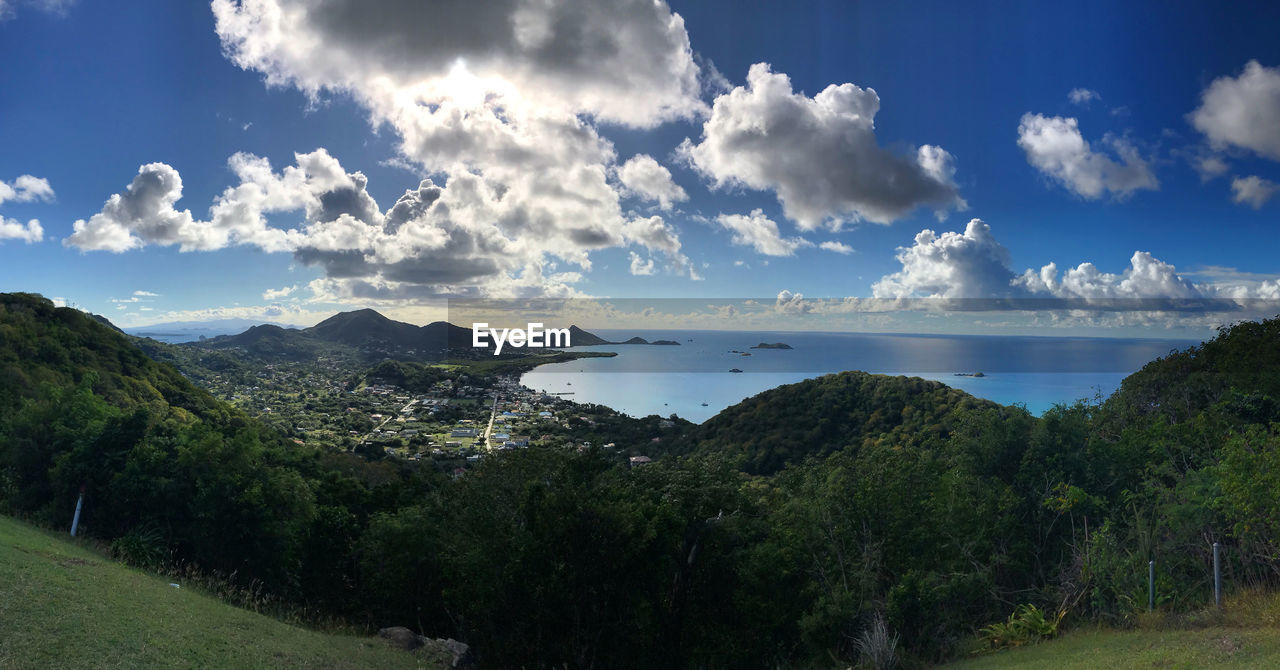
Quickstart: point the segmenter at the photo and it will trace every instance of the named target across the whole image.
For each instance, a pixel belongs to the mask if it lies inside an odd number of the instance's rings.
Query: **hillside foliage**
[[[897,658],[907,665],[947,659],[967,650],[980,629],[1034,608],[1052,621],[1127,623],[1145,609],[1147,561],[1156,560],[1159,605],[1172,611],[1209,602],[1211,543],[1222,542],[1229,585],[1272,586],[1280,573],[1280,320],[1237,325],[1198,347],[1150,363],[1104,403],[1058,406],[1041,416],[975,399],[934,382],[849,372],[766,391],[695,427],[677,421],[655,464],[631,469],[596,450],[529,449],[486,460],[457,480],[395,459],[376,460],[297,445],[213,399],[169,365],[152,361],[126,337],[89,317],[32,295],[9,294],[0,303],[0,508],[57,527],[67,527],[81,486],[86,491],[83,528],[137,562],[192,564],[325,613],[369,626],[402,625],[468,642],[485,667],[772,667],[857,662],[869,630],[900,642]],[[373,376],[414,384],[433,382],[438,372],[422,366],[383,363]]]

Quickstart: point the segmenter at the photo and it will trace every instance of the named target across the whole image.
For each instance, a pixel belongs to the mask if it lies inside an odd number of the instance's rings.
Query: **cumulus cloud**
[[[29,244],[42,241],[44,233],[43,228],[38,220],[32,219],[25,224],[17,220],[0,216],[0,241],[7,240],[20,240]]]
[[[1002,308],[1080,308],[1142,311],[1197,308],[1203,310],[1213,308],[1213,301],[1272,300],[1280,297],[1280,281],[1253,278],[1243,282],[1237,277],[1199,284],[1179,274],[1174,266],[1144,251],[1135,251],[1121,273],[1102,272],[1093,262],[1084,262],[1060,272],[1057,262],[1016,274],[1011,269],[1008,250],[995,239],[988,224],[974,218],[962,233],[925,230],[917,235],[912,246],[898,249],[897,258],[903,268],[878,280],[873,286],[874,298],[896,300],[922,298],[960,300],[1013,301],[1001,303],[982,302]]]
[[[624,238],[630,243],[640,245],[651,251],[658,251],[665,255],[669,261],[671,268],[677,272],[687,272],[691,278],[698,279],[691,262],[681,251],[681,242],[674,228],[660,216],[651,216],[646,218],[635,218],[624,223],[622,231]]]
[[[118,253],[148,244],[179,245],[184,250],[219,248],[218,240],[209,227],[200,224],[194,220],[189,210],[178,211],[173,205],[182,197],[182,180],[175,169],[165,163],[151,163],[141,167],[137,175],[124,192],[112,195],[99,213],[87,220],[77,220],[73,225],[73,234],[64,240],[64,244],[84,250],[104,250]]]
[[[836,241],[824,241],[817,246],[822,249],[845,255],[853,253],[854,249],[849,245]]]
[[[654,262],[651,258],[646,260],[634,252],[629,252],[630,262],[630,274],[640,276],[654,274]]]
[[[1088,199],[1096,199],[1108,193],[1118,198],[1127,197],[1135,191],[1145,189],[1158,190],[1159,184],[1148,163],[1133,145],[1122,138],[1107,136],[1103,140],[1117,155],[1119,162],[1099,151],[1095,151],[1081,133],[1076,118],[1052,117],[1028,113],[1022,117],[1018,130],[1018,144],[1026,153],[1028,162],[1044,174],[1078,195]]]
[[[262,294],[263,300],[273,301],[282,299],[292,294],[298,289],[298,285],[294,285],[275,289],[268,289]]]
[[[140,297],[160,297],[160,294],[144,290],[136,290],[133,292],[133,296]]]
[[[1258,210],[1280,190],[1280,184],[1267,180],[1255,175],[1233,179],[1231,186],[1233,194],[1233,201],[1239,204],[1246,204]]]
[[[533,105],[589,114],[603,120],[644,127],[675,118],[686,118],[702,111],[698,73],[682,18],[660,0],[611,0],[603,2],[540,2],[533,0],[501,0],[444,7],[412,0],[385,1],[374,8],[358,0],[330,0],[320,3],[303,0],[213,0],[217,32],[229,57],[239,66],[264,72],[271,84],[291,84],[313,94],[328,89],[374,98],[386,87],[407,95],[431,93],[437,76],[461,62],[480,80],[501,80],[519,91],[519,96]]]
[[[674,183],[670,171],[647,154],[638,154],[627,161],[617,169],[617,177],[627,191],[645,199],[658,202],[662,210],[670,210],[674,203],[687,200],[688,196],[682,187]]]
[[[27,203],[38,201],[53,201],[54,191],[47,180],[24,174],[10,182],[0,181],[0,204],[7,202]],[[44,236],[44,230],[38,219],[30,219],[25,224],[16,219],[0,216],[0,241],[9,240],[20,240],[29,244],[42,241]],[[4,3],[0,0],[0,18],[3,17]]]
[[[1121,274],[1103,273],[1091,262],[1082,263],[1059,274],[1056,263],[1049,263],[1036,272],[1029,269],[1014,281],[1015,285],[1025,288],[1033,295],[1048,295],[1058,298],[1091,301],[1137,300],[1153,298],[1193,299],[1210,297],[1211,291],[1206,287],[1199,287],[1177,274],[1174,266],[1158,259],[1148,252],[1138,251],[1131,256],[1128,267]]]
[[[677,270],[695,275],[674,228],[658,216],[624,221],[614,199],[612,208],[593,202],[588,186],[568,184],[548,185],[576,196],[540,200],[467,172],[450,177],[446,188],[428,179],[403,194],[385,213],[367,190],[368,180],[361,172],[349,172],[323,149],[295,156],[295,164],[276,172],[265,158],[236,153],[228,163],[241,182],[225,190],[212,204],[208,220],[199,220],[175,206],[183,192],[178,171],[162,163],[145,165],[126,190],[110,197],[100,213],[74,224],[74,233],[63,243],[85,250],[124,251],[148,244],[178,245],[182,251],[211,250],[234,245],[253,246],[269,252],[290,252],[300,264],[322,267],[329,282],[320,287],[326,295],[351,299],[414,300],[435,296],[574,294],[570,284],[581,279],[581,272],[554,272],[556,259],[590,270],[589,250],[634,245],[663,254]],[[292,227],[280,228],[269,221],[292,215]],[[609,215],[603,219],[592,215],[603,206]]]
[[[362,204],[342,197],[311,218],[325,230],[305,230],[306,242],[266,231],[280,249],[293,249],[303,262],[323,265],[332,280],[369,280],[349,290],[366,294],[415,296],[427,285],[485,291],[486,278],[502,276],[522,293],[544,283],[554,293],[575,273],[549,273],[549,255],[589,271],[591,250],[634,243],[619,202],[620,188],[670,207],[684,192],[643,161],[624,163],[625,181],[616,167],[614,146],[599,134],[596,124],[603,122],[641,128],[706,114],[699,73],[681,17],[659,0],[560,1],[510,0],[462,5],[443,12],[439,6],[406,0],[381,3],[375,10],[356,0],[214,0],[213,13],[226,56],[240,67],[263,73],[269,85],[295,87],[314,97],[342,93],[367,109],[374,127],[389,126],[400,138],[398,163],[418,166],[423,174],[444,174],[448,189],[426,183],[400,200],[380,224],[356,211]],[[247,193],[231,202],[272,201],[270,193]],[[663,242],[675,265],[686,261],[669,239]],[[232,220],[253,220],[252,206],[242,217],[228,206]],[[357,185],[347,196],[357,196],[364,189]],[[401,220],[417,212],[416,224]]]
[[[1236,147],[1253,151],[1261,156],[1280,161],[1280,94],[1280,68],[1266,67],[1251,59],[1238,77],[1224,76],[1214,80],[1202,94],[1201,104],[1189,117],[1194,127],[1203,133],[1215,148]]]
[[[978,219],[972,219],[963,233],[948,231],[940,235],[927,228],[916,235],[912,246],[899,248],[896,257],[903,269],[882,278],[873,285],[873,295],[877,298],[972,298],[1009,297],[1013,292],[1011,285],[1014,276],[1009,267],[1009,251],[993,237],[989,225]]]
[[[715,219],[719,225],[732,232],[732,244],[752,247],[760,254],[771,256],[793,256],[796,250],[803,247],[812,246],[812,243],[800,237],[783,238],[776,223],[765,215],[761,209],[755,209],[747,215],[735,214],[721,214]]]
[[[787,75],[772,72],[768,63],[757,63],[750,68],[746,84],[716,98],[698,144],[687,138],[679,150],[690,164],[719,188],[737,186],[775,191],[786,215],[804,229],[814,229],[826,222],[833,230],[853,219],[888,224],[922,205],[941,210],[966,208],[954,184],[954,157],[939,147],[924,144],[908,156],[899,155],[879,146],[874,131],[874,119],[881,103],[876,91],[851,84],[831,85],[812,98],[794,91]]]
[[[1068,94],[1068,98],[1070,102],[1077,105],[1086,106],[1093,101],[1101,99],[1101,95],[1096,91],[1084,88],[1074,88]]]
[[[777,312],[793,314],[803,314],[812,311],[812,305],[805,301],[803,294],[784,289],[779,292],[775,299],[774,308]]]
[[[10,182],[0,181],[0,204],[9,201],[17,202],[52,201],[54,197],[54,192],[49,182],[45,179],[35,177],[31,175],[22,175]]]

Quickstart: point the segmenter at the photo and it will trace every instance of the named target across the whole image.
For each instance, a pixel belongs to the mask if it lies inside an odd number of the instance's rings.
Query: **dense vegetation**
[[[1160,606],[1172,610],[1198,607],[1210,599],[1209,558],[1213,541],[1224,543],[1229,585],[1272,585],[1280,571],[1280,320],[1235,326],[1199,347],[1150,363],[1102,405],[1059,406],[1037,419],[1021,408],[996,406],[932,382],[845,372],[766,392],[695,428],[677,422],[653,447],[658,463],[629,470],[600,451],[529,449],[489,459],[456,480],[395,460],[370,461],[284,442],[275,432],[222,406],[168,366],[152,362],[120,334],[74,310],[58,309],[36,296],[9,295],[0,304],[0,506],[65,528],[80,486],[87,487],[84,527],[138,563],[184,561],[246,581],[320,612],[371,625],[404,625],[469,642],[483,666],[676,667],[780,666],[858,662],[860,636],[880,622],[902,640],[898,656],[908,663],[948,658],[980,643],[976,630],[1020,612],[1045,612],[1051,621],[1126,623],[1145,608],[1147,560],[1156,560]],[[438,373],[389,363],[376,373],[408,382]],[[594,423],[589,406],[582,411],[603,442],[616,427]]]

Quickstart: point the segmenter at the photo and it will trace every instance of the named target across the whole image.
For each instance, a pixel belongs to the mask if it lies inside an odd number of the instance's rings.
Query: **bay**
[[[674,340],[680,345],[599,345],[580,350],[618,352],[617,357],[584,359],[538,367],[522,376],[521,384],[540,391],[562,394],[577,402],[602,404],[633,416],[674,414],[699,424],[725,408],[768,389],[826,374],[848,370],[931,379],[1001,404],[1021,404],[1037,416],[1056,404],[1107,396],[1119,387],[1122,380],[1150,361],[1198,343],[1186,340],[798,332],[694,331],[597,331],[592,332],[612,341],[638,336],[650,340]],[[792,349],[755,349],[756,344],[781,342]]]

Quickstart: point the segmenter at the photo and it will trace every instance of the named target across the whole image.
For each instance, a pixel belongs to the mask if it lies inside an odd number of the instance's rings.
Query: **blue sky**
[[[128,325],[237,316],[306,324],[338,309],[370,306],[410,320],[441,298],[462,296],[755,297],[1060,297],[1084,300],[1177,297],[1280,299],[1275,256],[1280,176],[1280,8],[1273,3],[1072,3],[759,3],[605,2],[548,17],[521,2],[494,3],[487,12],[333,0],[291,15],[292,0],[100,3],[41,0],[0,0],[0,222],[0,289],[42,292]],[[425,177],[439,187],[408,220],[392,219],[389,209]],[[607,58],[590,53],[597,41],[609,45]],[[870,88],[880,104],[869,124]]]

